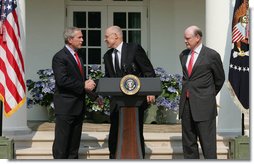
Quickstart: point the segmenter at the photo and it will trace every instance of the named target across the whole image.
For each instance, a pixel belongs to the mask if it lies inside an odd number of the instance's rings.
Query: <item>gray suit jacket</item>
[[[186,99],[186,90],[188,89],[190,93],[189,101],[193,118],[196,121],[203,121],[211,119],[217,116],[217,111],[216,96],[222,87],[225,80],[225,76],[221,59],[219,54],[215,51],[203,45],[199,55],[193,67],[191,76],[189,78],[186,66],[187,58],[190,51],[189,49],[184,50],[180,55],[180,60],[183,72],[183,81],[182,94],[180,99],[179,114],[180,119],[183,113],[184,106]]]

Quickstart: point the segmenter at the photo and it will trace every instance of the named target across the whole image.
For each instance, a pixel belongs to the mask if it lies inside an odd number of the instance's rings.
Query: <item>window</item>
[[[106,28],[111,25],[118,25],[123,29],[124,39],[125,42],[135,42],[141,44],[145,50],[147,47],[147,30],[146,7],[142,6],[144,1],[140,0],[123,0],[127,2],[123,4],[122,0],[67,0],[67,26],[75,26],[81,29],[83,34],[84,40],[82,47],[78,52],[84,63],[84,68],[87,76],[92,65],[97,65],[102,69],[103,61],[102,59],[104,54],[107,50],[106,44],[104,42],[104,33]],[[91,2],[96,1],[98,2]],[[132,5],[125,5],[130,4]]]
[[[141,13],[139,12],[114,12],[113,17],[113,24],[116,25],[117,25],[123,29],[124,41],[127,42],[133,42],[141,44]]]
[[[86,74],[88,73],[89,69],[89,65],[95,65],[93,64],[101,65],[102,61],[101,60],[101,53],[102,55],[101,48],[102,44],[101,37],[102,39],[101,28],[101,12],[93,11],[74,11],[73,14],[73,26],[75,26],[81,29],[82,31],[84,41],[82,47],[79,51],[78,53],[82,59],[84,63],[84,66]]]

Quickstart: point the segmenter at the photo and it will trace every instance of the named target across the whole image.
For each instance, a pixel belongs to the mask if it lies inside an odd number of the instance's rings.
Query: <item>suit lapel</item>
[[[115,76],[115,72],[113,63],[113,59],[112,54],[114,49],[113,48],[109,50],[108,50],[105,56],[105,58],[106,56],[105,61],[106,59],[109,64],[109,68],[108,69],[109,73],[111,76]],[[127,59],[126,60],[127,52],[127,43],[123,43],[123,44],[121,52],[121,68],[123,68],[123,64],[125,63]]]
[[[68,58],[73,64],[77,72],[79,72],[79,73],[83,80],[83,77],[80,71],[77,63],[70,51],[65,47],[64,46],[64,50]],[[83,62],[80,58],[81,64],[83,67]],[[83,73],[84,71],[82,66],[82,68]]]
[[[69,60],[74,64],[76,64],[76,61],[70,51],[65,47],[64,46],[64,50]],[[78,68],[78,67],[77,66],[77,68]]]
[[[203,59],[205,52],[204,46],[202,46],[201,50],[195,63],[194,64],[192,71],[192,74],[191,75],[194,73],[197,68],[196,67],[201,64],[201,62]]]
[[[188,73],[186,65],[187,61],[188,55],[190,51],[186,51],[185,55],[184,53],[183,56],[183,62],[182,60],[184,68],[184,72],[188,77]]]
[[[81,68],[82,70],[81,75],[83,80],[85,80],[84,67],[83,66],[84,64],[82,58],[80,58]]]
[[[113,73],[110,73],[111,76],[115,75],[115,73],[113,63],[113,59],[112,54],[114,49],[113,48],[108,51],[107,52],[106,59],[104,60],[107,60],[109,64],[110,67],[108,71]]]
[[[127,59],[126,60],[127,56],[127,43],[123,43],[122,48],[121,52],[122,50],[121,55],[121,69],[123,67],[123,63],[127,64],[125,63]]]

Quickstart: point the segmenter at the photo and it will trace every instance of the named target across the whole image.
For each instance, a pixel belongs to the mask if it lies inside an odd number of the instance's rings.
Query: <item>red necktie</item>
[[[193,51],[191,52],[191,56],[188,66],[188,74],[190,77],[192,70],[193,66],[194,56],[195,52]]]
[[[80,60],[78,56],[78,54],[79,53],[75,52],[75,56],[77,63],[78,66],[81,73],[82,75],[82,68]]]
[[[194,56],[195,52],[193,50],[191,53],[191,57],[189,61],[188,68],[188,74],[190,77],[192,70],[193,66]],[[187,89],[186,93],[186,97],[189,98],[190,94],[189,89]]]

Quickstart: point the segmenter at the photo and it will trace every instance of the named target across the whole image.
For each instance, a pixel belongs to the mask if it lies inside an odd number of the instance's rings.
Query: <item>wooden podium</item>
[[[143,159],[140,140],[139,129],[139,121],[138,110],[141,105],[146,99],[146,95],[161,95],[161,82],[159,78],[139,78],[140,84],[140,88],[138,92],[133,95],[128,95],[122,91],[120,85],[122,78],[101,78],[98,83],[96,92],[103,96],[111,96],[111,101],[115,102],[119,108],[119,118],[118,135],[116,155],[116,159]]]

